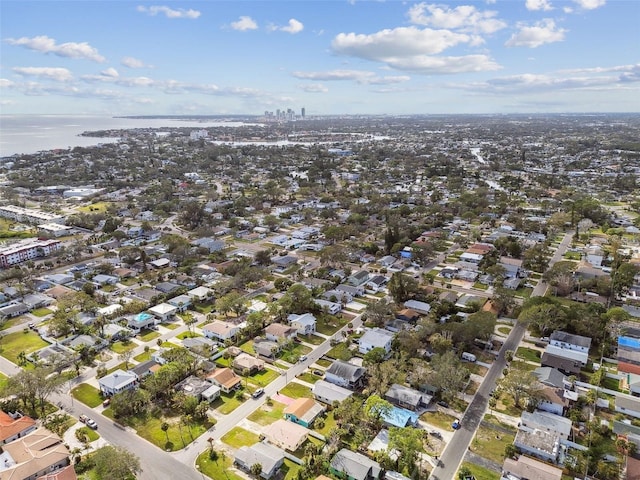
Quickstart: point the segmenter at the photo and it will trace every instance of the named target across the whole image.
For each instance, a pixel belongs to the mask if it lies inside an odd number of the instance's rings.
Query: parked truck
[[[464,360],[470,362],[476,362],[476,357],[474,354],[467,352],[463,352],[462,355],[462,360]]]

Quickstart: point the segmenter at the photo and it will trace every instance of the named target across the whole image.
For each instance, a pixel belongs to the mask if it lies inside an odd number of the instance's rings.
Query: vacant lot
[[[85,383],[81,383],[81,384],[71,390],[71,394],[73,397],[91,408],[96,407],[102,403],[103,399],[101,395],[99,390],[93,386]]]
[[[243,446],[251,446],[259,441],[259,436],[255,433],[251,432],[240,427],[235,427],[226,434],[221,438],[223,442],[235,448],[239,448]]]
[[[23,352],[27,355],[48,345],[48,343],[43,340],[35,333],[31,331],[27,331],[27,334],[21,331],[8,334],[0,339],[0,355],[18,365],[18,355]]]

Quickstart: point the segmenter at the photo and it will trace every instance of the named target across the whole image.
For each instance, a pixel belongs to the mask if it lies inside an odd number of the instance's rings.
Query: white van
[[[463,352],[462,355],[462,360],[464,360],[470,362],[476,362],[476,357],[475,355],[468,352]]]

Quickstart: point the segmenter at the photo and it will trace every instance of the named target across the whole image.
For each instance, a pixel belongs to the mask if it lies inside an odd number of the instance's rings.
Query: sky
[[[355,0],[225,1],[58,1],[0,0],[0,114],[131,115],[214,115],[237,114],[262,115],[266,111],[293,109],[298,115],[304,106],[307,116],[351,114],[447,114],[640,112],[640,0],[501,0],[428,2]]]

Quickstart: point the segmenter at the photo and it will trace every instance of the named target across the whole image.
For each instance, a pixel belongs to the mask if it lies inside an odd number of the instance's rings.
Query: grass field
[[[295,399],[303,397],[313,398],[312,397],[311,389],[301,384],[295,382],[291,382],[279,392],[285,395]]]
[[[453,430],[451,426],[453,422],[456,418],[450,415],[446,414],[442,412],[437,411],[435,412],[427,412],[421,415],[420,419],[430,424],[435,426],[449,431]]]
[[[317,321],[316,328],[318,332],[324,335],[332,335],[341,328],[347,324],[350,320],[343,318],[329,315],[323,316],[321,315]]]
[[[525,347],[519,347],[516,352],[516,356],[525,360],[537,363],[540,363],[541,359],[541,352],[538,350]]]
[[[209,422],[194,422],[187,425],[180,422],[180,417],[162,417],[158,418],[147,415],[146,416],[130,417],[124,420],[118,420],[122,423],[132,427],[136,430],[138,435],[144,438],[160,448],[169,451],[175,451],[184,448],[210,428],[213,424]],[[169,423],[169,428],[166,432],[162,431],[161,426],[165,422]]]
[[[258,409],[248,416],[248,420],[252,421],[260,425],[264,426],[269,425],[273,423],[277,420],[283,418],[283,412],[285,405],[279,402],[273,401],[273,405],[271,406],[264,404]]]
[[[20,324],[26,321],[28,319],[24,316],[19,316],[9,319],[8,319],[3,323],[1,324],[0,329],[0,330],[4,330]]]
[[[294,344],[294,347],[282,351],[278,354],[278,358],[286,362],[293,364],[298,362],[300,356],[308,354],[311,350],[311,348],[301,344]]]
[[[2,391],[5,386],[6,386],[8,378],[7,376],[0,372],[0,391]]]
[[[232,469],[233,461],[232,457],[226,454],[223,458],[218,451],[218,453],[216,460],[211,460],[208,448],[198,456],[196,463],[198,470],[203,474],[215,480],[244,480],[244,478],[235,474]]]
[[[299,378],[299,379],[308,383],[314,384],[316,382],[322,378],[309,372],[308,372],[300,374],[296,377]]]
[[[53,311],[47,308],[39,308],[31,311],[32,314],[38,317],[43,317],[53,313]]]
[[[151,355],[157,350],[154,349],[150,349],[146,352],[143,352],[133,357],[133,359],[139,362],[143,362],[151,359]]]
[[[97,202],[89,205],[82,206],[77,209],[81,212],[90,213],[105,213],[110,204],[109,202]]]
[[[469,469],[476,480],[499,480],[501,475],[497,473],[478,465],[468,462],[463,462],[462,467],[466,467]]]
[[[18,363],[17,357],[23,350],[26,355],[47,346],[49,344],[43,340],[35,333],[31,331],[27,331],[27,334],[21,331],[8,334],[0,339],[0,354],[7,359],[16,364]]]
[[[229,394],[225,393],[221,393],[220,397],[212,403],[212,407],[219,411],[220,413],[225,415],[230,413],[237,408],[241,404],[243,400],[237,399],[234,392],[233,392]]]
[[[156,331],[152,330],[142,330],[140,334],[138,336],[141,341],[146,342],[153,340],[159,337],[160,333]]]
[[[120,354],[127,351],[132,350],[137,346],[137,344],[131,341],[124,342],[122,341],[116,341],[110,345],[110,349],[116,353]]]
[[[478,430],[474,439],[471,444],[470,449],[476,454],[502,465],[505,455],[505,447],[513,442],[515,435],[503,433],[481,425]]]
[[[99,390],[93,386],[85,383],[81,383],[81,384],[71,390],[71,395],[76,399],[88,406],[92,408],[97,406],[101,404],[103,400]]]
[[[302,341],[316,346],[322,344],[325,340],[324,338],[316,335],[298,335],[298,338]]]
[[[264,387],[270,383],[278,377],[279,373],[273,370],[266,369],[261,372],[259,372],[253,375],[248,377],[249,382],[256,385],[260,387]]]
[[[328,351],[326,355],[327,357],[335,359],[343,360],[347,361],[353,357],[352,353],[347,346],[346,343],[339,343]]]
[[[77,439],[79,435],[82,436],[83,434],[87,437],[89,442],[92,442],[99,439],[101,437],[100,436],[96,431],[85,426],[82,427],[76,430],[76,436]],[[78,432],[80,432],[80,434],[77,433]]]
[[[243,446],[251,446],[259,441],[259,436],[255,433],[244,429],[240,427],[235,427],[227,433],[220,439],[225,443],[235,448],[239,448]]]

